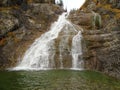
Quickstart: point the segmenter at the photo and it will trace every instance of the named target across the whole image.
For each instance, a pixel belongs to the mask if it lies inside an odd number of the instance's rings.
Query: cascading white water
[[[26,52],[22,60],[13,70],[40,70],[56,68],[65,68],[81,69],[82,59],[80,57],[82,56],[81,39],[81,32],[80,30],[76,30],[73,24],[66,19],[67,13],[63,13],[63,14],[59,16],[58,21],[54,23],[51,27],[50,31],[49,31],[42,35],[36,40],[35,41]],[[73,63],[70,66],[69,62]],[[72,57],[70,58],[67,60],[68,57]],[[68,66],[69,64],[69,68]]]
[[[72,44],[72,59],[73,57],[72,64],[72,68],[75,69],[82,69],[83,67],[82,53],[82,48],[81,44],[82,46],[81,42],[82,38],[81,31],[79,31],[78,34],[73,37]]]

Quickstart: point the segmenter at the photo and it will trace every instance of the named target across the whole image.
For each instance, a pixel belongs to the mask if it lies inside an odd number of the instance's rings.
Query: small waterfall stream
[[[77,30],[71,22],[66,19],[67,15],[67,13],[63,13],[63,14],[59,16],[58,20],[52,25],[50,30],[42,35],[37,39],[35,41],[26,52],[22,60],[13,70],[38,70],[55,69],[82,69],[83,60],[82,59],[82,54],[81,41],[82,37],[81,32],[83,30]]]
[[[78,34],[73,37],[72,42],[72,59],[73,57],[72,63],[72,67],[73,69],[77,69],[78,67],[78,69],[82,68],[83,64],[82,56],[82,52],[81,39],[82,38],[81,31],[79,31]]]

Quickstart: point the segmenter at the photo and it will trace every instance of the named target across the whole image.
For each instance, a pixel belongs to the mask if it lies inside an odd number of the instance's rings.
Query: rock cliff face
[[[28,3],[44,3],[55,4],[55,0],[0,0],[0,7],[4,7],[3,6],[5,7],[19,5],[26,5]]]
[[[88,69],[101,71],[117,78],[120,78],[120,13],[119,15],[120,11],[119,7],[120,1],[118,0],[87,0],[86,2],[80,10],[71,12],[71,14],[69,17],[70,20],[76,24],[82,26],[80,27],[84,28],[83,35],[84,39],[83,41],[84,43],[83,48],[85,64],[85,68]],[[98,15],[97,17],[95,16]]]
[[[54,22],[57,18],[63,11],[60,7],[54,4],[53,0],[50,1],[52,2],[47,2],[51,0],[27,0],[28,1],[23,0],[3,0],[1,1],[0,2],[0,69],[2,69],[15,65],[15,64],[18,60],[17,59],[22,56],[28,47],[32,44],[35,39],[39,37],[42,33],[47,31],[49,28],[52,22]],[[8,2],[8,1],[12,3],[12,4],[5,3]],[[20,1],[19,5],[18,3]],[[13,5],[16,4],[15,6]],[[43,2],[44,1],[46,2]],[[21,3],[23,4],[20,4]]]

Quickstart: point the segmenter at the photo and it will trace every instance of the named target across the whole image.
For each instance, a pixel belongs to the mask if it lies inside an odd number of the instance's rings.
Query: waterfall
[[[82,69],[83,64],[82,55],[82,49],[81,42],[82,38],[81,31],[79,31],[78,34],[73,37],[72,44],[72,59],[73,57],[72,63],[72,67],[73,69],[77,69],[78,67],[78,69]]]
[[[66,69],[64,68],[71,69],[79,69],[83,68],[81,67],[83,63],[82,56],[81,39],[82,39],[81,30],[77,30],[73,24],[69,21],[66,19],[67,15],[67,13],[63,13],[63,14],[59,16],[58,20],[53,24],[52,25],[49,31],[43,34],[37,39],[35,41],[25,53],[21,61],[17,66],[12,69],[15,70],[38,70],[55,69]]]

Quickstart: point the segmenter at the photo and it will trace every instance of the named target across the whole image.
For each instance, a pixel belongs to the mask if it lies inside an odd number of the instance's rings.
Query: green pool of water
[[[0,90],[120,90],[120,81],[102,74],[97,72],[89,71],[81,71],[63,70],[51,70],[47,71],[13,71],[15,72],[7,71],[1,71],[0,74]]]

